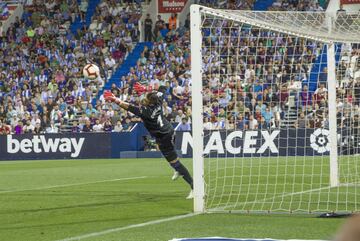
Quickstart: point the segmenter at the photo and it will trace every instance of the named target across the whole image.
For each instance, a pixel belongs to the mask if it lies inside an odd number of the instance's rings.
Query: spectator
[[[132,127],[131,119],[130,118],[126,118],[125,121],[126,122],[122,125],[123,127],[123,131],[130,131]]]
[[[346,10],[343,8],[343,4],[340,4],[340,7],[337,11],[337,15],[339,15],[346,14]]]
[[[41,125],[41,123],[36,123],[35,126],[33,133],[36,134],[40,134],[44,133],[44,131]]]
[[[101,124],[99,119],[96,119],[95,123],[92,128],[94,132],[102,132],[103,130],[103,125]]]
[[[153,24],[152,20],[149,13],[148,15],[147,13],[147,16],[144,22],[144,29],[145,37],[145,41],[152,41],[152,24]]]
[[[90,120],[87,120],[85,124],[82,129],[82,132],[92,132],[93,131],[92,128]]]
[[[173,13],[172,13],[168,20],[168,24],[169,26],[168,28],[171,32],[171,30],[175,30],[177,27],[177,14]]]
[[[310,106],[312,103],[311,98],[312,100],[311,96],[310,91],[309,93],[308,87],[309,86],[305,85],[304,84],[303,89],[300,94],[300,96],[302,111],[303,111],[308,107],[306,106]]]
[[[265,111],[263,113],[262,111],[262,116],[261,120],[263,118],[268,128],[269,127],[271,126],[271,122],[273,118],[274,117],[272,112],[269,107],[266,107]]]
[[[164,20],[161,17],[161,15],[158,15],[158,19],[155,24],[154,33],[155,36],[158,36],[158,33],[165,28],[166,28]]]
[[[204,120],[203,126],[204,130],[211,130],[212,129],[212,125],[210,121],[209,122],[209,118],[204,118],[203,122]]]
[[[82,0],[79,7],[80,13],[80,18],[82,23],[86,22],[85,21],[85,17],[88,7],[88,1],[86,0]]]
[[[61,121],[62,115],[61,111],[59,109],[59,105],[57,104],[56,103],[51,111],[50,116],[50,120],[56,122],[54,123],[59,123]]]
[[[10,126],[7,125],[0,120],[0,135],[7,135],[11,133],[11,129]]]
[[[32,122],[28,119],[26,122],[26,123],[23,127],[23,132],[26,133],[33,133],[35,128],[31,123]]]
[[[297,128],[307,128],[308,126],[308,125],[304,112],[301,112],[299,117],[295,123],[294,122],[294,127]]]
[[[46,133],[58,133],[59,131],[58,125],[56,125],[54,121],[50,121],[50,125],[46,128]]]
[[[327,89],[326,89],[324,84],[320,84],[319,89],[318,87],[314,93],[314,98],[313,96],[314,101],[313,105],[317,104],[319,105],[325,103],[322,101],[326,101],[327,99]]]
[[[324,10],[324,8],[317,2],[316,1],[315,5],[312,10],[316,12],[323,12]]]
[[[190,131],[191,129],[190,125],[187,118],[182,118],[182,120],[180,124],[178,125],[177,130],[178,131]]]
[[[247,130],[249,126],[249,125],[248,121],[244,118],[242,114],[239,114],[238,117],[237,124],[237,128],[240,130]]]
[[[190,29],[190,12],[187,16],[187,17],[184,24],[184,28],[189,29]]]
[[[288,101],[289,95],[289,93],[286,85],[284,85],[283,87],[282,85],[280,92],[279,91],[280,103],[281,109],[285,109],[285,104],[286,106]]]
[[[74,121],[73,124],[72,129],[71,127],[71,132],[74,133],[79,133],[81,131],[80,127],[77,122],[78,121]]]
[[[113,127],[112,126],[112,125],[110,120],[106,120],[103,127],[103,131],[107,132],[111,132]]]
[[[120,132],[123,131],[123,127],[120,120],[119,119],[116,123],[115,127],[114,125],[114,130],[112,131],[116,132]]]
[[[262,117],[261,116],[260,121],[258,125],[259,130],[266,129],[270,128],[269,127],[269,126],[266,122],[264,117]]]
[[[254,117],[253,115],[250,115],[248,125],[250,130],[254,130],[258,128],[258,122]]]
[[[18,123],[14,128],[14,134],[18,134],[16,135],[20,134],[23,134],[24,132],[23,127],[23,123],[20,121],[18,121]]]
[[[0,37],[1,39],[4,35],[4,30],[2,21],[0,21]]]
[[[337,71],[337,77],[341,82],[346,76],[346,72],[348,68],[347,63],[346,65],[345,60],[343,60],[338,64]]]

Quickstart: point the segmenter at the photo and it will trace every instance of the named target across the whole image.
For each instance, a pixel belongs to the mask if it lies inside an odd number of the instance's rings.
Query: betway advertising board
[[[239,157],[258,156],[301,156],[328,155],[330,150],[329,133],[328,129],[297,129],[287,129],[254,131],[250,130],[244,131],[206,131],[204,134],[204,155],[214,157],[231,157],[235,156]],[[181,151],[183,157],[192,157],[193,140],[191,132],[177,132],[176,141],[176,149]],[[349,139],[348,132],[342,131],[338,138],[338,143],[344,143],[344,140]]]
[[[14,160],[37,159],[60,159],[83,158],[109,158],[111,153],[111,135],[104,133],[99,133],[95,135],[91,134],[87,134],[55,134],[33,135],[29,134],[21,135],[14,135],[0,136],[0,160]]]

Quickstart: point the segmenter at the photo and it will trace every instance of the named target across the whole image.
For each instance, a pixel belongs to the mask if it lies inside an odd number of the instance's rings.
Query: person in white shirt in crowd
[[[55,122],[56,123],[60,122],[60,121],[62,117],[62,113],[59,109],[59,108],[58,104],[55,104],[53,109],[50,114],[50,120]]]
[[[178,123],[182,122],[182,119],[185,118],[186,118],[186,117],[182,110],[178,110],[177,116],[175,118],[175,122]]]
[[[4,30],[2,22],[0,20],[0,38],[2,38],[4,34],[3,30],[4,32]]]
[[[255,72],[254,67],[253,65],[249,65],[245,72],[245,82],[247,83],[251,80],[249,79],[254,79],[255,77]]]
[[[41,119],[40,119],[38,114],[36,113],[32,115],[31,124],[34,126],[38,125],[36,124],[41,124]]]
[[[120,120],[119,119],[116,123],[116,125],[114,127],[113,132],[121,132],[123,129],[123,127]]]
[[[249,128],[250,130],[254,130],[258,128],[258,122],[254,117],[253,115],[250,115],[248,123],[249,123]]]
[[[114,111],[112,106],[110,104],[109,107],[107,108],[109,108],[106,113],[107,117],[112,118],[114,115]]]
[[[209,120],[209,118],[205,117],[203,121],[203,126],[204,130],[211,130],[212,126],[212,124]]]
[[[315,90],[314,94],[325,93],[327,93],[328,90],[326,89],[324,84],[322,82],[319,87]]]
[[[46,128],[46,133],[59,133],[59,129],[57,123],[56,125],[54,121],[51,121],[50,124],[51,125]]]
[[[88,7],[88,1],[86,0],[82,0],[79,7],[80,13],[81,22],[85,22],[85,17]]]
[[[163,103],[163,107],[164,113],[166,116],[172,113],[172,108],[168,106],[168,104],[165,100]]]
[[[101,124],[99,119],[97,119],[95,125],[93,127],[93,131],[96,132],[102,132],[103,130],[103,125]]]
[[[106,66],[113,71],[116,69],[116,63],[114,59],[115,58],[111,58],[113,57],[108,53],[106,56],[105,61]]]
[[[33,133],[35,128],[31,123],[31,121],[29,120],[27,120],[25,126],[24,124],[23,129],[24,133]]]
[[[183,97],[181,96],[184,90],[184,88],[183,87],[179,85],[178,81],[175,79],[173,79],[173,88],[172,93],[177,99],[181,99]]]

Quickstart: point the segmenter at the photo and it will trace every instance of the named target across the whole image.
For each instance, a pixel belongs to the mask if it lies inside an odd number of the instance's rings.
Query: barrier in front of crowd
[[[160,152],[148,152],[144,151],[144,136],[149,135],[142,124],[139,124],[129,132],[111,133],[77,133],[32,135],[32,134],[0,136],[0,160],[64,159],[111,158],[131,158],[161,157]],[[204,154],[217,157],[232,156],[301,156],[328,155],[330,147],[328,137],[329,131],[321,128],[315,129],[308,128],[304,129],[297,129],[252,130],[242,131],[238,130],[232,131],[206,131],[204,134]],[[360,147],[359,135],[352,128],[338,130],[339,154],[352,154],[359,153]],[[182,157],[192,157],[192,141],[191,132],[176,132],[176,148]]]

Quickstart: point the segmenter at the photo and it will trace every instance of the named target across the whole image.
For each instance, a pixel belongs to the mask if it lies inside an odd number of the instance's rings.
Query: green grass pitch
[[[343,220],[339,219],[320,219],[310,215],[279,214],[273,215],[261,214],[205,214],[139,227],[130,226],[186,214],[192,213],[192,201],[185,198],[189,190],[186,184],[181,180],[171,182],[172,171],[164,159],[123,159],[121,160],[71,160],[37,161],[8,161],[0,162],[0,241],[37,241],[64,240],[68,238],[86,235],[91,235],[80,240],[105,241],[164,241],[174,238],[219,236],[245,238],[306,239],[330,239]],[[184,159],[186,166],[191,167],[191,160]],[[113,231],[100,233],[107,230]]]

